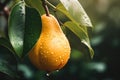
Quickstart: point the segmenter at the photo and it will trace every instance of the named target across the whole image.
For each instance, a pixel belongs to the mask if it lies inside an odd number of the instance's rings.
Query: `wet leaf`
[[[40,35],[42,25],[40,16],[38,12],[34,9],[32,8],[26,7],[26,14],[25,18],[26,16],[25,21],[25,25],[24,40],[24,48],[23,53],[24,51],[23,55],[27,53],[28,51],[29,53],[29,51],[34,45],[37,41]]]
[[[65,26],[68,28],[75,34],[79,37],[82,43],[88,47],[91,59],[92,57],[93,59],[94,52],[91,46],[90,45],[89,37],[88,36],[86,31],[80,27],[78,27],[80,26],[71,21],[67,21],[69,22],[64,23],[64,27]]]
[[[16,53],[19,57],[22,56],[23,48],[24,33],[25,23],[25,6],[24,2],[21,1],[17,3],[12,9],[9,19],[8,36],[9,34],[10,41]]]
[[[83,26],[76,21],[65,8],[63,5],[63,3],[62,5],[61,3],[57,5],[56,9],[61,12],[65,15],[73,22],[78,25],[81,25],[79,27],[83,28],[87,33],[87,27]]]
[[[83,8],[78,0],[60,0],[60,1],[64,6],[65,8],[69,13],[74,20],[80,25],[86,27],[92,27],[92,24],[88,16]]]
[[[10,40],[11,43],[16,53],[19,57],[23,57],[29,52],[36,42],[39,37],[41,30],[41,20],[40,15],[35,9],[26,7],[24,2],[22,1],[20,1],[12,8],[11,13],[9,19],[9,27],[8,32]]]

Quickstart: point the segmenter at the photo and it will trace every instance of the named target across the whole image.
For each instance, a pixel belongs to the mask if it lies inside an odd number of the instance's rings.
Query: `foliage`
[[[42,0],[14,0],[13,3],[10,13],[8,21],[8,37],[0,38],[0,44],[5,47],[9,49],[15,56],[18,60],[17,60],[19,63],[19,59],[22,60],[26,58],[28,53],[32,48],[37,41],[41,32],[41,28],[42,24],[41,25],[41,20],[40,16],[45,13],[45,12],[42,6]],[[46,2],[50,8],[51,13],[57,18],[62,28],[67,28],[66,31],[67,31],[74,34],[78,39],[79,37],[79,44],[78,44],[80,47],[84,45],[84,46],[88,48],[82,48],[80,55],[85,55],[84,58],[93,58],[94,52],[91,46],[89,36],[89,29],[91,33],[92,24],[88,16],[81,5],[79,1],[75,0],[59,0],[59,2],[58,4],[54,6],[51,1],[48,1]],[[1,66],[0,72],[7,73],[8,75],[14,77],[11,75],[16,73],[10,73],[12,72],[10,68],[8,68],[7,64],[1,61],[0,68]],[[56,13],[58,12],[59,14],[61,13],[65,18],[64,22],[58,17],[61,16]],[[76,5],[77,7],[73,6]],[[70,34],[65,34],[68,35]],[[70,30],[67,30],[68,29]]]
[[[36,42],[38,38],[40,33],[40,29],[41,23],[40,18],[39,20],[40,17],[36,15],[40,15],[37,13],[34,12],[36,11],[31,11],[31,9],[27,10],[27,7],[25,7],[25,3],[22,1],[18,1],[18,3],[16,3],[16,4],[12,9],[9,19],[9,29],[8,29],[10,41],[15,51],[19,57],[21,57],[28,53],[29,51],[35,43]],[[79,29],[83,31],[81,35],[84,37],[78,36],[80,38],[81,42],[82,42],[87,46],[90,51],[91,57],[92,57],[94,52],[93,51],[91,47],[90,46],[89,39],[87,31],[87,26],[92,27],[91,23],[88,17],[77,0],[77,3],[76,1],[71,2],[67,3],[67,1],[66,2],[66,3],[71,5],[68,6],[70,6],[68,10],[65,9],[63,5],[59,5],[58,3],[58,7],[57,5],[56,10],[58,10],[62,12],[67,16],[68,16],[69,19],[72,20],[75,25],[76,23],[78,27],[74,26],[70,26],[73,27],[71,28],[76,27],[76,30],[71,29],[70,30],[72,31],[78,35],[80,34],[75,32],[79,32],[81,31],[77,31],[78,28]],[[26,5],[30,6],[29,5],[36,9],[40,14],[41,9],[37,9],[40,7],[35,5],[36,4],[36,0],[35,2],[34,0],[32,4],[32,0],[30,1],[26,1],[27,3],[31,3]],[[73,3],[74,2],[74,4],[79,4],[79,5],[76,6],[80,6],[80,10],[73,10],[71,13],[70,10],[73,9],[73,5],[72,5],[69,3]],[[77,17],[73,15],[76,15],[79,14],[77,15],[81,17]],[[69,28],[69,26],[68,25],[64,25],[67,26]],[[30,16],[34,16],[35,17],[30,17]],[[25,33],[29,33],[29,35],[27,34]],[[66,8],[68,7],[66,6],[65,6]],[[84,35],[85,33],[86,35],[86,36]],[[36,36],[35,37],[35,38],[32,37]],[[24,46],[28,45],[27,46],[27,47]],[[83,15],[78,15],[81,14]],[[14,19],[13,17],[14,15]],[[32,29],[32,33],[31,31]],[[16,32],[17,30],[17,34]],[[80,12],[77,12],[78,11]],[[74,11],[74,14],[73,13]],[[31,13],[33,14],[30,14]]]
[[[33,47],[37,40],[39,36],[41,28],[41,22],[39,14],[36,10],[31,8],[25,7],[25,3],[22,1],[21,1],[17,3],[13,8],[10,15],[9,20],[9,26],[8,33],[10,40],[11,43],[16,53],[19,57],[21,57],[25,56],[25,54],[29,52],[32,47]]]

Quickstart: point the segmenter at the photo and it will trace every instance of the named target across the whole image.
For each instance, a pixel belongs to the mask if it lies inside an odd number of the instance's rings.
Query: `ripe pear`
[[[42,22],[42,30],[39,38],[37,42],[30,52],[29,53],[29,57],[32,63],[39,69],[44,70],[50,72],[56,70],[58,70],[65,66],[65,65],[68,61],[69,57],[70,59],[70,54],[71,50],[70,45],[68,41],[68,40],[65,35],[61,29],[59,24],[57,20],[54,16],[50,14],[49,16],[45,16],[47,15],[45,14],[41,16]]]

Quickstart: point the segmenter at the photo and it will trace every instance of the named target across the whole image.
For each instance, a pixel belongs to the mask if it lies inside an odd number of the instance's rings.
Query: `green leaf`
[[[40,35],[42,25],[40,16],[38,12],[34,9],[32,8],[26,7],[26,15],[25,22],[26,20],[25,25],[24,40],[24,49],[23,53],[24,51],[23,55],[24,57],[24,54],[28,53],[29,51],[34,45],[37,41]]]
[[[63,24],[66,26],[74,33],[78,36],[83,44],[87,46],[90,53],[91,58],[93,58],[94,52],[91,46],[90,47],[89,35],[88,37],[87,27],[92,27],[92,24],[89,18],[79,2],[76,0],[59,0],[62,2],[56,6],[56,9],[66,15],[71,21],[69,21]]]
[[[86,31],[78,25],[71,21],[67,21],[69,22],[64,23],[64,27],[65,26],[68,28],[75,34],[79,37],[82,43],[88,47],[90,53],[90,57],[93,58],[94,52],[90,45],[89,38]]]
[[[87,28],[84,26],[83,26],[76,21],[65,8],[62,3],[61,3],[57,5],[56,9],[64,14],[73,22],[78,25],[80,25],[81,29],[82,27],[87,33]]]
[[[22,56],[23,48],[24,33],[25,23],[25,6],[24,2],[21,1],[17,3],[12,9],[9,19],[8,36],[9,34],[10,41],[16,53],[19,57]]]
[[[60,1],[64,6],[65,8],[69,13],[74,20],[80,25],[86,27],[92,27],[92,24],[88,16],[85,11],[81,5],[78,0],[60,0]]]
[[[56,9],[66,15],[71,21],[76,22],[73,18],[65,8],[60,2],[56,7]]]
[[[13,48],[9,40],[5,38],[0,38],[0,45],[1,45],[7,48],[13,53],[15,53]]]
[[[30,8],[34,8],[41,14],[45,14],[45,11],[42,5],[42,4],[41,0],[24,0],[27,6],[32,7]]]
[[[31,8],[25,7],[25,3],[22,1],[21,1],[17,3],[12,9],[9,19],[9,27],[8,32],[10,40],[11,43],[16,53],[19,57],[23,57],[29,52],[36,42],[39,37],[41,30],[41,20],[40,15],[35,9]]]

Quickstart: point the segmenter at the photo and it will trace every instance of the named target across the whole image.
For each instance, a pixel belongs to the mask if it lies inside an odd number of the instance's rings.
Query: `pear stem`
[[[42,6],[44,7],[46,14],[46,16],[49,16],[49,12],[46,2],[46,0],[42,0]]]
[[[46,0],[46,3],[54,9],[56,10],[56,7],[48,1]]]
[[[52,77],[51,72],[47,72],[46,76],[47,80],[53,80],[53,75]]]

